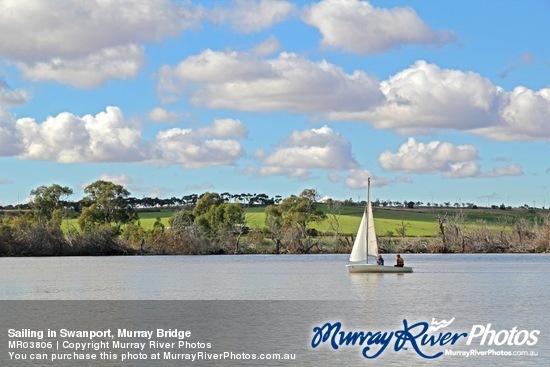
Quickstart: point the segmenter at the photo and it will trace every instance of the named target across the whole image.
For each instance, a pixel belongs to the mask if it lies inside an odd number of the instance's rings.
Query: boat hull
[[[349,264],[346,266],[350,274],[351,273],[409,273],[413,272],[413,268],[411,267],[382,266],[373,264]]]

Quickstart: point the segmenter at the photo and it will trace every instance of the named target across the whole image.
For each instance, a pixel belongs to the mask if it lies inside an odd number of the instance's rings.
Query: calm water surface
[[[525,297],[534,295],[540,303],[542,290],[547,289],[550,272],[550,255],[415,255],[404,255],[408,266],[414,266],[414,273],[402,275],[390,274],[348,274],[346,269],[347,255],[292,255],[180,256],[87,257],[0,258],[0,299],[33,299],[77,300],[90,299],[113,300],[121,299],[212,300],[355,300],[384,301],[390,299],[394,302],[424,300],[427,294],[438,295],[429,301],[446,304],[456,301],[475,303],[478,308],[493,305],[496,301],[511,302],[519,307],[534,300]],[[391,264],[395,255],[385,255],[386,261]]]
[[[13,258],[0,258],[0,299],[5,300],[306,300],[321,305],[326,301],[345,301],[362,307],[370,320],[379,320],[379,324],[389,328],[402,325],[402,319],[427,321],[456,318],[454,328],[470,331],[471,325],[491,323],[496,329],[541,329],[540,340],[536,347],[539,357],[525,360],[500,358],[469,360],[447,357],[445,365],[550,365],[550,323],[548,319],[550,306],[548,283],[550,276],[550,255],[405,255],[406,265],[414,267],[413,274],[348,274],[346,269],[347,255],[297,255],[175,256]],[[345,321],[346,315],[336,312],[330,316],[335,320]],[[395,255],[384,255],[387,263],[394,262]],[[399,365],[399,361],[388,359],[386,365]]]

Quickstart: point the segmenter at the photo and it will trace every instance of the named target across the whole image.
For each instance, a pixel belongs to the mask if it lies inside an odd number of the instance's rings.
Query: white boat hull
[[[350,274],[351,273],[411,273],[414,269],[411,267],[406,267],[386,266],[382,266],[374,264],[349,264],[346,266]]]

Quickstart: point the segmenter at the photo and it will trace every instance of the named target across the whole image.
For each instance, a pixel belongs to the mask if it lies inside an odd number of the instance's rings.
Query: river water
[[[185,317],[188,326],[221,349],[232,340],[232,348],[281,348],[295,351],[297,358],[293,363],[285,362],[248,365],[417,365],[484,366],[550,365],[550,294],[547,289],[550,276],[550,254],[438,255],[405,254],[406,265],[414,268],[413,274],[347,274],[347,255],[130,256],[126,257],[80,257],[0,258],[0,298],[3,310],[10,307],[13,319],[29,321],[22,315],[28,308],[42,320],[60,312],[48,311],[48,307],[70,309],[100,308],[113,324],[122,317],[128,322],[137,322],[134,311],[139,313],[140,322],[162,323]],[[470,334],[489,330],[484,343],[481,335],[466,345],[466,336],[454,344],[422,346],[417,352],[410,342],[397,351],[393,342],[377,358],[369,359],[362,356],[363,347],[347,346],[335,349],[327,341],[312,349],[315,327],[340,322],[344,331],[402,331],[412,324],[452,319],[452,324],[436,333],[445,332]],[[218,335],[220,328],[233,331],[231,337]],[[432,359],[423,358],[446,350],[448,354]],[[90,328],[98,321],[96,309],[94,319],[85,321]],[[472,350],[477,354],[466,357],[456,354]],[[392,263],[396,255],[385,255],[386,263]],[[265,336],[265,328],[270,328],[271,339]],[[491,331],[498,336],[490,343]],[[119,314],[114,308],[130,310]],[[380,346],[372,345],[371,355]],[[237,361],[235,365],[244,365],[247,361]],[[204,363],[195,365],[229,365]]]

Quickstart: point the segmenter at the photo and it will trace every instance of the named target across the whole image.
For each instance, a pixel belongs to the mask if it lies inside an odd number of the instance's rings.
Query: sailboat
[[[363,213],[362,219],[350,254],[349,263],[346,267],[350,273],[409,273],[413,271],[412,267],[383,266],[377,264],[376,259],[378,255],[378,248],[376,235],[375,231],[373,213],[370,198],[370,178],[368,178],[368,195],[367,204]],[[369,263],[369,257],[371,257],[371,263]]]

